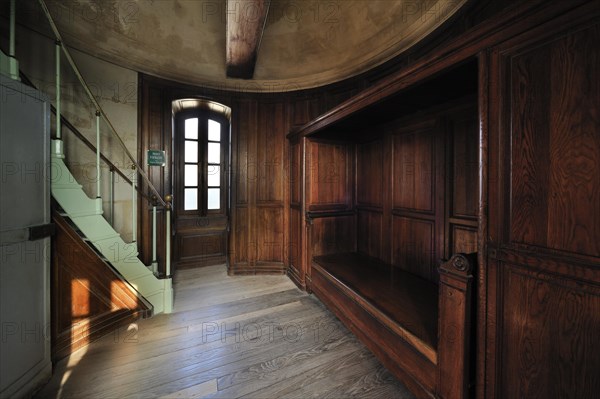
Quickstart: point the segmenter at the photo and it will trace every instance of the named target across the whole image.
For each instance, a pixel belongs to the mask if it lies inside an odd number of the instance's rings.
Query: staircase
[[[63,216],[68,217],[79,230],[84,239],[92,244],[105,261],[112,265],[137,292],[153,305],[153,314],[164,313],[171,313],[173,309],[173,292],[171,279],[158,279],[146,265],[138,259],[137,244],[125,242],[106,220],[103,215],[101,198],[92,199],[87,196],[70,171],[64,161],[64,149],[62,140],[53,140],[51,156],[51,193],[53,197],[63,210]]]

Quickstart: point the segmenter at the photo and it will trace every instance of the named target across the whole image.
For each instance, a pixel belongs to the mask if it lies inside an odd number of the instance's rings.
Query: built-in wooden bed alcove
[[[474,358],[470,346],[474,331],[472,320],[472,281],[476,273],[478,242],[479,191],[478,64],[474,59],[447,68],[404,87],[366,107],[350,100],[348,114],[342,119],[326,115],[289,134],[292,168],[291,204],[292,240],[299,245],[292,247],[290,275],[299,286],[313,293],[335,313],[379,358],[397,376],[418,396],[467,397],[472,387]]]

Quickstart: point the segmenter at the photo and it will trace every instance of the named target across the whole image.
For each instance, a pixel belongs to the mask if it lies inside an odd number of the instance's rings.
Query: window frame
[[[174,141],[176,152],[175,166],[177,171],[174,190],[175,194],[175,205],[181,216],[208,216],[227,215],[228,177],[228,166],[230,126],[229,118],[221,113],[201,108],[194,108],[181,111],[174,115]],[[221,124],[220,157],[219,169],[220,173],[220,187],[219,209],[208,209],[208,189],[217,187],[208,186],[208,167],[216,164],[208,162],[208,143],[213,141],[208,140],[208,120],[213,120]],[[198,141],[198,158],[196,163],[186,163],[185,156],[185,141]],[[185,187],[185,165],[198,164],[197,186]],[[197,204],[197,209],[191,210],[185,210],[185,189],[198,187]],[[185,120],[198,117],[198,136],[197,140],[185,138]]]

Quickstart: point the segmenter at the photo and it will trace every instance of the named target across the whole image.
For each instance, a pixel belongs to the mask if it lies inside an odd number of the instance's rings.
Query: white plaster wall
[[[137,72],[107,62],[72,49],[72,55],[88,85],[130,152],[137,159]],[[17,31],[17,44],[16,53],[21,68],[37,87],[49,95],[55,105],[55,58],[54,41],[35,32],[19,27]],[[89,140],[95,144],[96,137],[95,110],[63,55],[62,60],[62,114]],[[96,197],[96,173],[95,154],[64,126],[62,135],[65,143],[66,160],[72,172],[90,198]],[[115,204],[114,227],[126,241],[131,241],[132,235],[132,189],[119,175],[115,173]],[[132,175],[131,162],[104,122],[101,125],[101,152],[128,176]],[[105,218],[110,219],[109,188],[109,170],[107,165],[102,162],[101,193]],[[52,131],[54,136],[55,122],[52,117]]]

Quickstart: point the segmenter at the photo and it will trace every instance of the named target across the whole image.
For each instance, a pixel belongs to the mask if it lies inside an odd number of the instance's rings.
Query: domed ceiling
[[[368,70],[401,53],[426,36],[461,8],[467,0],[278,0],[271,0],[257,55],[253,78],[249,80],[227,78],[226,73],[226,36],[227,18],[233,15],[252,15],[251,0],[81,0],[77,1],[48,1],[48,6],[67,45],[116,64],[149,74],[182,82],[216,88],[255,92],[286,91],[315,87],[341,80]]]

